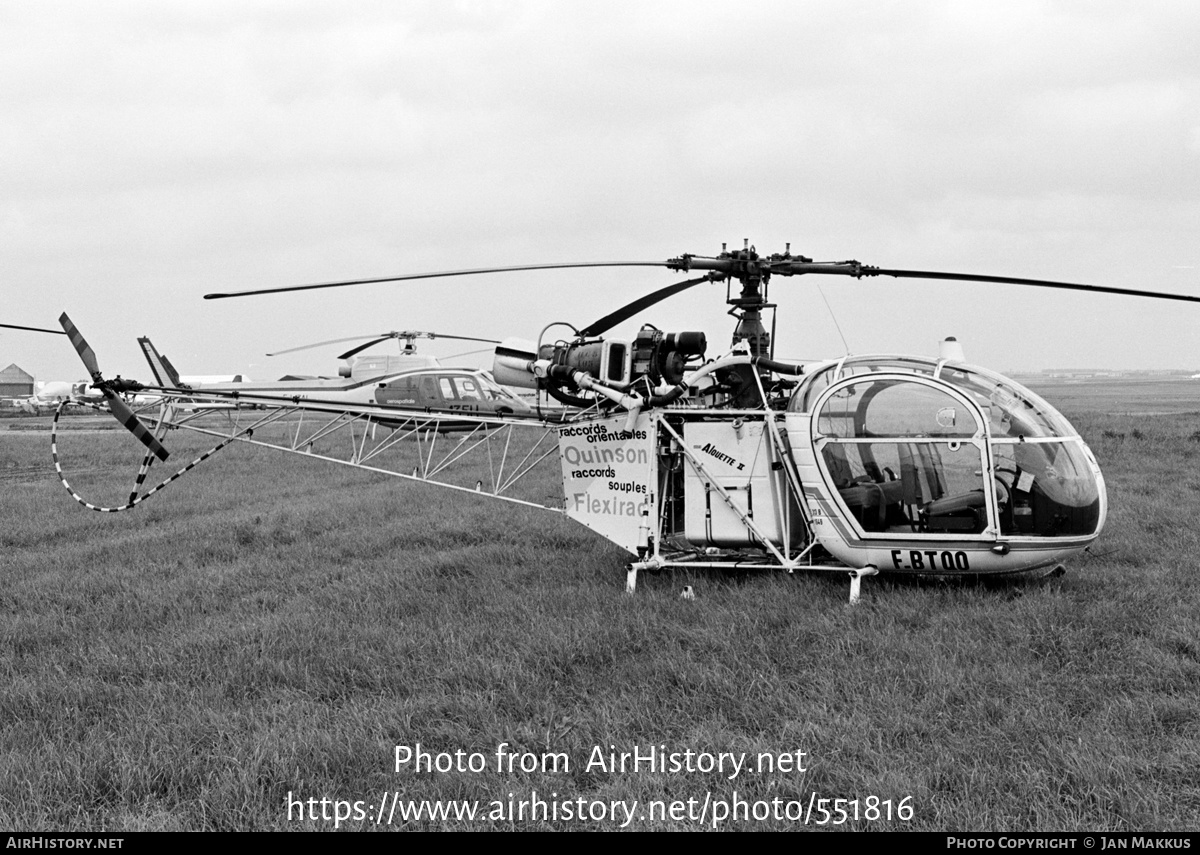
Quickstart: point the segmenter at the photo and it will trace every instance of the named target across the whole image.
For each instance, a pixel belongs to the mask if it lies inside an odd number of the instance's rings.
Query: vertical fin
[[[181,383],[179,374],[164,354],[160,355],[148,337],[139,337],[138,341],[149,364],[157,384],[162,387],[187,389],[191,387]]]

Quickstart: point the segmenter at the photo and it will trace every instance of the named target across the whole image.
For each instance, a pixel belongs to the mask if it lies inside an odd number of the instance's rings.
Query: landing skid
[[[848,572],[844,566],[833,564],[818,564],[808,563],[791,567],[783,566],[766,560],[741,557],[735,557],[725,561],[703,560],[693,559],[686,555],[674,558],[665,558],[660,555],[650,555],[644,559],[627,563],[625,591],[629,595],[635,593],[640,571],[656,571],[669,568],[737,570],[762,570],[785,569],[790,575],[797,570],[827,572]],[[869,565],[862,568],[848,570],[850,585],[848,605],[860,603],[862,578],[879,574],[878,568]]]

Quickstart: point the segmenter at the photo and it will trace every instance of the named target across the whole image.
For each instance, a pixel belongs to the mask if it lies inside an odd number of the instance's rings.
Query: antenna
[[[851,352],[850,348],[834,311],[826,296],[825,292],[818,282],[817,289],[828,310],[845,349],[846,355],[849,356]]]

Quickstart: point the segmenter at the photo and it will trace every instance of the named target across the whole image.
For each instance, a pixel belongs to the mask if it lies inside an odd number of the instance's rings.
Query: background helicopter
[[[811,274],[916,278],[1023,285],[1200,302],[1187,296],[1034,279],[871,267],[856,261],[818,262],[789,252],[761,257],[747,242],[743,249],[708,257],[687,254],[659,262],[564,263],[442,272],[206,295],[208,299],[515,270],[650,266],[703,274],[654,291],[581,328],[563,321],[546,326],[536,341],[509,338],[496,346],[493,372],[497,382],[547,393],[570,412],[551,419],[534,412],[454,413],[453,423],[471,428],[442,458],[423,448],[416,463],[398,452],[397,439],[440,431],[451,415],[400,397],[300,394],[297,387],[184,390],[159,382],[163,405],[151,431],[117,413],[151,451],[165,460],[161,431],[183,425],[231,441],[251,442],[467,491],[471,483],[451,474],[451,465],[485,454],[490,478],[475,480],[474,492],[567,514],[635,557],[627,566],[627,589],[633,591],[639,571],[669,567],[764,568],[849,571],[856,600],[861,577],[881,572],[912,575],[1005,575],[1054,568],[1097,538],[1108,510],[1104,482],[1096,460],[1073,427],[1043,399],[1006,377],[966,363],[953,348],[936,358],[890,355],[849,356],[808,365],[776,361],[764,314],[775,310],[766,293],[772,277]],[[729,352],[710,360],[706,335],[698,331],[666,332],[646,324],[632,340],[604,339],[607,330],[677,293],[706,282],[726,282],[726,302],[736,323]],[[171,402],[187,394],[196,400],[253,403],[268,414],[217,431],[173,416]],[[562,499],[539,502],[515,487],[558,451]],[[104,381],[85,341],[64,314],[62,324],[105,396],[132,388],[130,382]],[[285,418],[314,411],[329,417],[318,429],[268,438],[262,429]],[[319,441],[346,429],[352,438],[350,455],[316,447]],[[510,461],[514,429],[541,431]],[[546,339],[556,325],[572,331],[568,338]],[[388,333],[343,355],[352,356],[372,343],[406,334]],[[381,441],[374,435],[377,424],[394,429]],[[125,510],[149,496],[132,496]]]
[[[330,403],[376,404],[427,413],[524,414],[533,412],[530,405],[495,383],[487,373],[479,370],[443,366],[436,357],[416,354],[416,339],[448,339],[498,344],[495,340],[419,331],[393,331],[370,336],[355,336],[319,342],[266,354],[272,356],[352,341],[359,343],[336,358],[346,361],[339,369],[339,378],[286,376],[275,382],[188,383],[165,356],[161,355],[146,336],[138,340],[158,386],[199,391],[236,393],[239,400],[253,395],[286,396],[295,401],[315,401]],[[403,343],[399,355],[358,356],[361,352],[389,339]],[[471,426],[442,420],[437,427],[442,431]],[[206,404],[198,400],[191,403],[198,407],[229,407],[230,403]]]

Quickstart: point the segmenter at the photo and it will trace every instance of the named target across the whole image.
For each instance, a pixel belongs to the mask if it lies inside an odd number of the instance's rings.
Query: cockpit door
[[[999,532],[990,453],[982,408],[955,389],[932,378],[907,374],[871,374],[854,376],[831,384],[817,399],[811,434],[817,463],[833,502],[849,525],[852,536],[866,541],[891,538],[943,540],[994,540]]]

